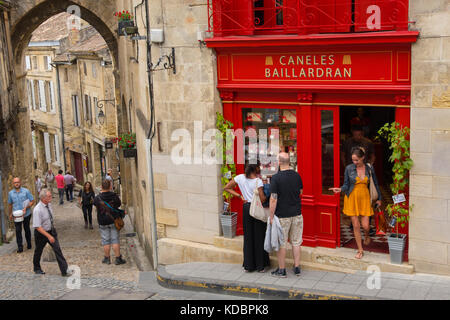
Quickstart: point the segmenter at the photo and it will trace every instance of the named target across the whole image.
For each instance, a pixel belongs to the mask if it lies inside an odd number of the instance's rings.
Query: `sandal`
[[[362,259],[363,255],[364,257],[364,252],[362,251],[358,251],[357,255],[354,257],[357,259]]]

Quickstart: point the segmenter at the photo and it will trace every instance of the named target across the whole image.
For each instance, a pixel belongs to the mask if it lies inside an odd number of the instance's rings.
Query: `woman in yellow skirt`
[[[365,150],[361,147],[356,147],[351,150],[352,156],[352,163],[345,168],[344,183],[341,188],[329,188],[335,193],[345,192],[343,213],[351,217],[355,238],[358,247],[358,251],[355,257],[360,260],[363,256],[362,240],[360,228],[359,216],[361,216],[361,221],[365,234],[364,246],[370,244],[369,228],[369,219],[374,213],[370,197],[369,187],[370,177],[372,177],[378,193],[378,198],[375,202],[376,206],[381,206],[381,194],[375,173],[372,167],[365,163]]]

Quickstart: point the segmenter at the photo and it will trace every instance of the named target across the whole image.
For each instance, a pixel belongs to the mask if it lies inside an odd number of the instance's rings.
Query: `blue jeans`
[[[67,201],[73,201],[73,186],[71,183],[70,185],[66,185],[65,189],[66,193],[66,197]]]
[[[59,204],[63,204],[64,202],[64,195],[65,189],[61,188],[58,188],[59,200]]]

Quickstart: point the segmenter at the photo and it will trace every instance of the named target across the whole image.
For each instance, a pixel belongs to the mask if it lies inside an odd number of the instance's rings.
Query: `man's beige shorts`
[[[287,218],[279,218],[281,226],[283,230],[284,242],[280,247],[285,249],[288,238],[293,246],[301,246],[303,239],[302,240],[303,228],[303,216],[301,215]]]

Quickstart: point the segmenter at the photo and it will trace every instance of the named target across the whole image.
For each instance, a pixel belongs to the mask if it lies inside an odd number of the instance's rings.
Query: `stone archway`
[[[117,70],[118,66],[118,50],[117,37],[115,31],[117,26],[117,22],[113,15],[115,10],[115,2],[108,0],[99,0],[95,1],[89,0],[75,0],[71,1],[65,0],[31,0],[29,1],[17,1],[11,13],[11,39],[16,65],[21,63],[22,53],[30,41],[32,33],[38,26],[49,18],[59,13],[66,12],[70,6],[75,5],[80,8],[80,17],[94,27],[102,36],[107,44],[112,56],[114,65]]]

